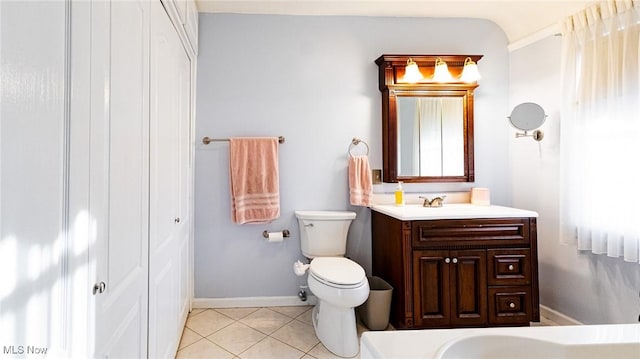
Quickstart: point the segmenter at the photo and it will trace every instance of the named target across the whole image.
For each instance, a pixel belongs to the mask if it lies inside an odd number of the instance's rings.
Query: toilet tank
[[[346,252],[346,246],[348,230],[352,221],[356,216],[355,212],[345,211],[295,211],[295,215],[298,220],[301,238],[301,249],[304,256],[308,258],[320,257],[343,256]]]

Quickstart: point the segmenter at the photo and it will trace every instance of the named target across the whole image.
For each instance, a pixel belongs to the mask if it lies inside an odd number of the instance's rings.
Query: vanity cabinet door
[[[448,250],[436,251],[421,250],[413,252],[414,308],[414,327],[448,327],[450,323],[450,295],[451,291],[450,286],[450,259]]]
[[[420,250],[413,253],[414,305],[414,322],[416,327],[481,326],[487,324],[487,290],[486,267],[486,250]]]
[[[451,324],[456,327],[463,326],[477,326],[486,325],[487,321],[487,303],[486,250],[453,250],[449,252],[451,259],[450,267],[451,289]]]

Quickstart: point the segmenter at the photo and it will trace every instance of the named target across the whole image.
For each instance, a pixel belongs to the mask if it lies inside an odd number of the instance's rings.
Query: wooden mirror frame
[[[382,93],[382,131],[383,153],[383,182],[474,182],[474,99],[473,95],[474,89],[478,86],[477,82],[467,83],[457,80],[451,82],[441,83],[431,81],[437,57],[441,59],[447,63],[449,71],[455,79],[459,78],[464,66],[465,59],[469,57],[476,63],[481,59],[483,55],[382,55],[375,62],[379,68],[379,88]],[[410,96],[417,96],[421,95],[430,96],[459,96],[463,98],[464,173],[462,176],[398,176],[398,130],[397,107],[397,95]],[[425,79],[415,83],[404,82],[405,67],[409,58],[416,62]]]

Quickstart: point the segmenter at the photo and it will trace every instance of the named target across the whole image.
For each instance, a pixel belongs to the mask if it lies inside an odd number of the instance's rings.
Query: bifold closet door
[[[71,242],[68,233],[72,230],[75,216],[68,218],[68,198],[70,179],[68,132],[71,124],[67,116],[68,65],[71,59],[66,49],[70,42],[67,12],[69,4],[64,1],[0,1],[0,359],[45,357],[37,354],[45,351],[51,356],[65,357],[76,348],[69,333],[78,328],[86,332],[86,321],[82,321],[90,293],[86,291],[87,279],[82,270],[86,270],[87,248]],[[79,300],[71,304],[69,299],[73,290]],[[86,358],[87,352],[80,348],[76,353]]]
[[[149,2],[145,0],[133,1],[93,1],[91,8],[91,73],[90,188],[89,201],[90,265],[95,264],[95,281],[91,295],[95,298],[95,317],[91,318],[88,337],[96,341],[87,344],[95,357],[142,358],[147,357],[148,263],[149,140]]]
[[[188,265],[189,253],[188,172],[189,168],[188,157],[190,86],[190,62],[179,37],[161,4],[157,1],[151,4],[150,89],[150,182],[149,301],[149,358],[173,358],[178,346],[183,326],[188,312]]]

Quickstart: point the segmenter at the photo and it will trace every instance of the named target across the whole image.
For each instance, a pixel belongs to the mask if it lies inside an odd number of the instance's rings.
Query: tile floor
[[[262,359],[277,358],[297,358],[310,359],[339,358],[327,350],[319,341],[315,334],[311,320],[312,306],[294,306],[290,307],[240,308],[194,309],[189,315],[181,340],[176,358],[238,358],[245,359],[258,358]],[[368,330],[363,325],[358,324],[359,333]]]
[[[220,359],[233,358],[250,359],[254,358],[265,359],[280,359],[293,358],[312,359],[339,358],[327,350],[319,341],[315,334],[311,321],[312,306],[294,306],[292,307],[233,308],[209,309],[194,309],[189,315],[176,358],[203,358]],[[544,316],[538,325],[559,325]],[[362,324],[358,323],[359,334],[367,330]]]

